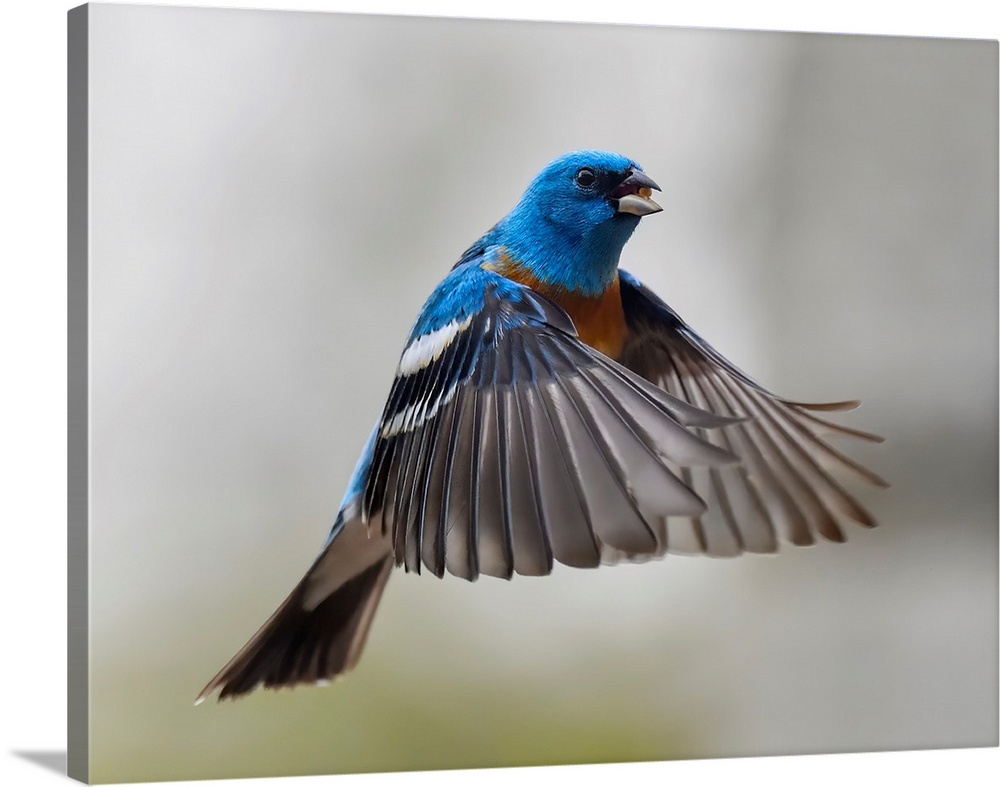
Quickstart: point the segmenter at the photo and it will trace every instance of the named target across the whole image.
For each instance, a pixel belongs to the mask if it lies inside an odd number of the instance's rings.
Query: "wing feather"
[[[551,572],[553,565],[553,553],[548,534],[549,530],[544,514],[541,496],[545,488],[539,480],[538,467],[531,447],[535,445],[531,416],[522,391],[512,388],[509,393],[510,405],[507,409],[509,420],[510,448],[508,473],[512,545],[516,573],[528,575],[545,575]]]
[[[686,528],[693,538],[672,539],[668,550],[691,549],[715,555],[775,551],[778,537],[798,545],[812,544],[817,535],[837,542],[846,538],[839,521],[843,517],[867,527],[875,526],[874,518],[833,474],[844,472],[878,487],[888,486],[883,479],[827,442],[822,435],[830,433],[877,442],[881,437],[829,421],[813,413],[843,411],[858,407],[858,402],[805,403],[782,399],[753,381],[689,328],[673,311],[629,274],[621,273],[621,291],[629,332],[620,362],[658,387],[698,409],[731,419],[743,419],[711,430],[692,427],[699,438],[739,457],[740,464],[698,467],[691,463],[679,470],[682,479],[707,500],[708,511],[691,519]]]

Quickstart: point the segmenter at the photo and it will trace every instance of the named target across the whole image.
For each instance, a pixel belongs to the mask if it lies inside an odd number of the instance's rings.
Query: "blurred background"
[[[99,782],[997,745],[997,250],[997,43],[987,42],[104,5],[90,6],[91,388],[91,777]],[[328,687],[257,693],[237,703],[191,705],[198,691],[269,615],[309,565],[327,533],[355,459],[381,410],[406,333],[424,298],[463,250],[512,206],[532,176],[552,157],[579,146],[611,148],[637,159],[662,187],[664,212],[643,222],[623,254],[624,263],[740,367],[790,399],[863,399],[848,423],[887,436],[884,446],[844,446],[894,483],[886,492],[858,490],[882,526],[850,531],[850,541],[733,560],[675,557],[656,563],[477,583],[394,574],[357,671]]]

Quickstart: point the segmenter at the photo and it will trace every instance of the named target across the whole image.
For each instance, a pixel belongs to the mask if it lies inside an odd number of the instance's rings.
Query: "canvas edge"
[[[88,325],[89,287],[88,78],[89,6],[83,5],[67,11],[67,540],[67,776],[83,782],[89,781],[89,456]]]

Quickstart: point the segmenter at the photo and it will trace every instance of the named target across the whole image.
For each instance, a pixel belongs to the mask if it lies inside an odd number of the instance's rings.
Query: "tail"
[[[262,683],[265,689],[328,681],[353,668],[361,653],[376,609],[393,565],[393,557],[388,544],[376,533],[369,538],[367,527],[355,519],[337,528],[324,551],[289,596],[254,636],[205,687],[197,697],[197,705],[218,689],[220,699],[244,695]]]

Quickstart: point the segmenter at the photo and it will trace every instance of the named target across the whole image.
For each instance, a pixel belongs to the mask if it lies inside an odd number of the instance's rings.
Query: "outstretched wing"
[[[814,543],[816,533],[832,541],[843,541],[845,537],[838,521],[845,517],[867,527],[875,526],[873,518],[831,473],[844,471],[876,486],[887,487],[887,482],[831,446],[823,436],[829,432],[881,443],[880,437],[829,422],[815,413],[855,409],[857,401],[811,404],[784,400],[750,379],[687,326],[674,311],[630,274],[620,271],[621,297],[629,334],[619,360],[625,366],[671,394],[695,406],[720,415],[746,417],[741,423],[699,434],[713,444],[740,457],[741,463],[722,467],[677,468],[681,478],[709,504],[706,513],[670,519],[662,538],[666,551],[720,555],[776,551],[780,539],[801,545]]]
[[[509,578],[512,574],[545,575],[556,561],[572,566],[595,566],[611,549],[629,555],[652,555],[662,549],[659,524],[666,515],[698,516],[705,504],[670,467],[715,466],[736,460],[728,451],[697,436],[689,427],[712,429],[731,422],[686,404],[583,344],[565,312],[529,289],[471,263],[455,269],[428,302],[401,357],[392,389],[377,430],[369,471],[360,499],[361,519],[391,537],[397,565],[475,579],[480,573]]]

